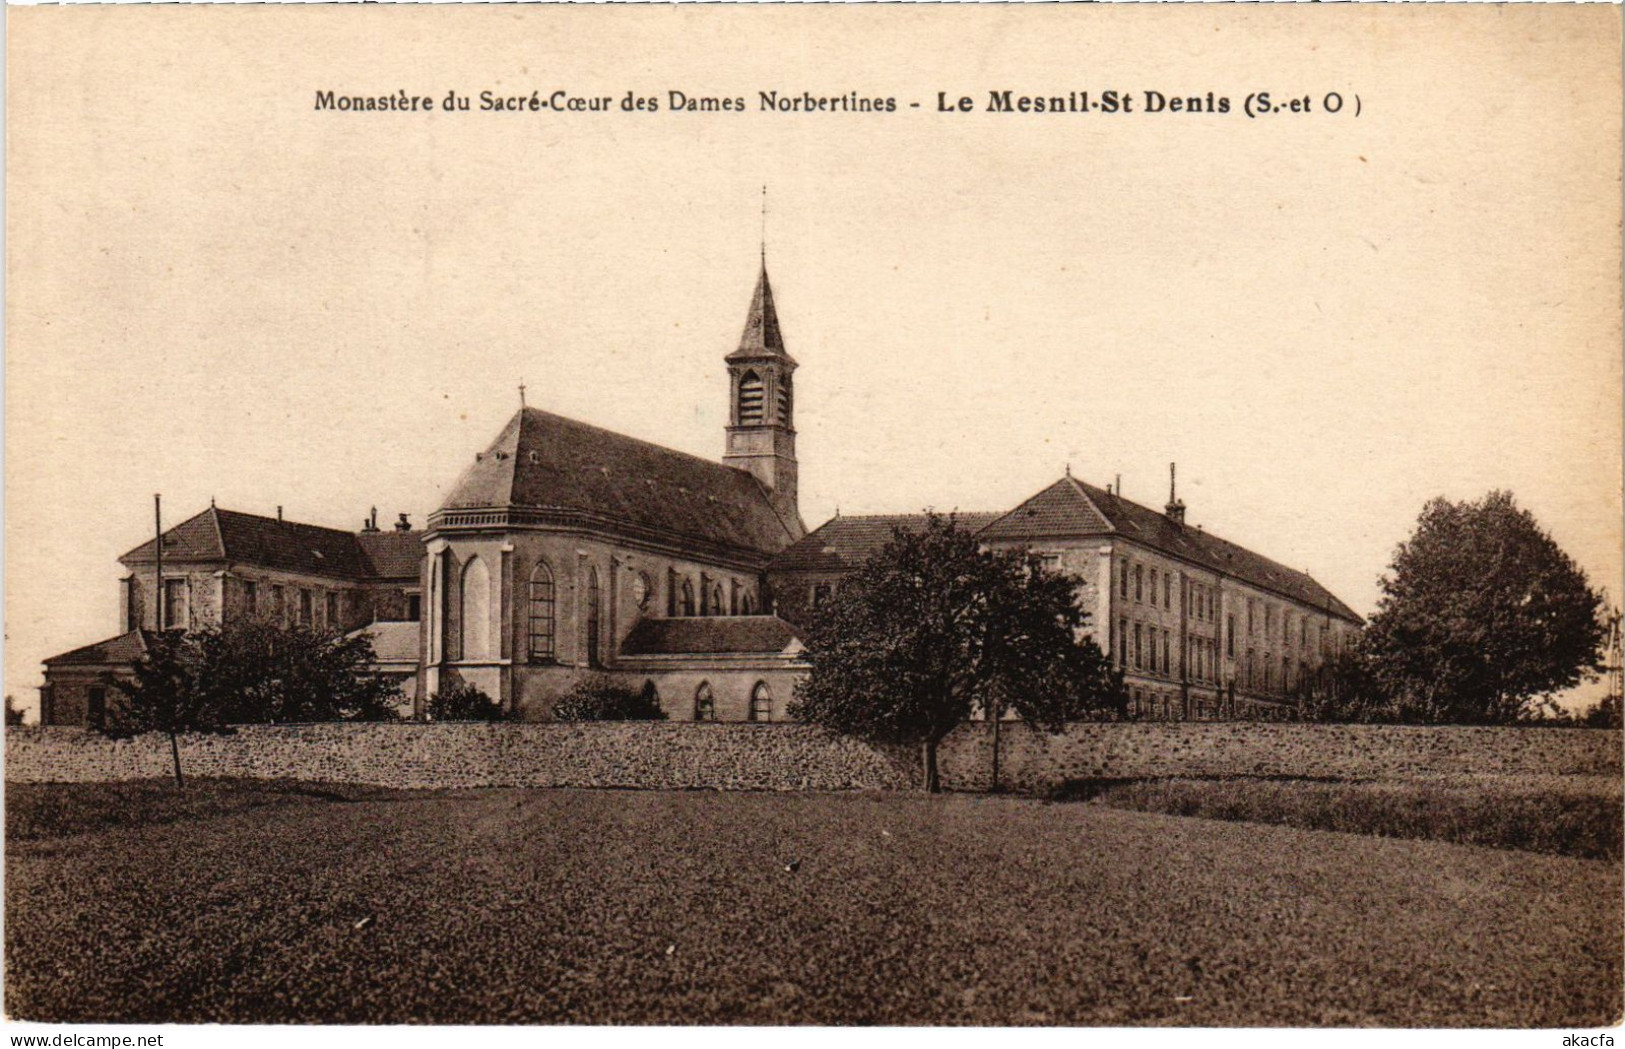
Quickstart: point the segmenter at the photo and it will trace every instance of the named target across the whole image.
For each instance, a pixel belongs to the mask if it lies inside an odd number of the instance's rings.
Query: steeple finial
[[[767,213],[767,185],[763,183],[762,190],[760,248],[760,257],[762,266],[765,270],[765,248]]]
[[[518,386],[519,397],[522,409],[526,407],[526,385],[522,380]]]

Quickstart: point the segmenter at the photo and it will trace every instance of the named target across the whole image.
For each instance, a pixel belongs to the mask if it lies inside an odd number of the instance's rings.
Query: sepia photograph
[[[1610,5],[128,5],[7,8],[3,1017],[13,1032],[198,1025],[1559,1029],[1594,1038],[1625,1020],[1625,779],[1622,774],[1621,8]]]

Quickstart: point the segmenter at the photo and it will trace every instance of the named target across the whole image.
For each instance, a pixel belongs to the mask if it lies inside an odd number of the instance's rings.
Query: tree
[[[810,674],[798,685],[790,715],[846,734],[921,747],[923,788],[938,790],[937,748],[949,731],[978,711],[987,714],[997,730],[1004,711],[1013,710],[1033,725],[1057,732],[1069,718],[1121,714],[1125,706],[1121,681],[1095,643],[1077,637],[1087,618],[1076,602],[1077,580],[1049,570],[1020,551],[988,552],[952,518],[930,513],[923,532],[894,529],[892,540],[844,581],[838,592],[811,614],[804,635]]]
[[[145,650],[132,666],[133,679],[113,679],[111,683],[126,697],[120,716],[110,723],[109,735],[135,735],[151,732],[163,733],[169,738],[176,786],[185,786],[177,741],[180,733],[219,730],[222,726],[222,694],[209,674],[204,647],[181,630],[147,633]]]
[[[571,690],[555,702],[552,712],[553,719],[561,721],[664,720],[666,716],[651,684],[639,692],[614,683],[605,675],[592,675],[580,679]]]
[[[21,726],[24,722],[24,711],[16,706],[14,697],[8,693],[5,697],[4,712],[4,723],[6,727]]]
[[[493,722],[506,720],[507,716],[501,705],[477,686],[463,682],[454,685],[444,691],[433,694],[427,703],[427,713],[430,721]]]
[[[1381,580],[1383,595],[1366,631],[1364,646],[1369,674],[1397,720],[1427,723],[1508,724],[1531,719],[1554,706],[1551,695],[1595,673],[1605,630],[1601,596],[1590,587],[1584,573],[1507,491],[1493,491],[1477,502],[1453,503],[1438,497],[1425,505],[1412,538],[1398,547],[1389,574]]]
[[[210,682],[221,692],[225,718],[232,723],[289,723],[352,720],[393,720],[400,691],[395,683],[369,671],[376,658],[370,637],[364,633],[351,637],[301,626],[285,627],[267,622],[247,622],[192,635],[203,654]]]

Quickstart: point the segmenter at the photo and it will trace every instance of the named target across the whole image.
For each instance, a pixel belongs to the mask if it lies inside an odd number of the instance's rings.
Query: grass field
[[[6,1010],[14,1018],[60,1021],[181,1021],[1335,1025],[1595,1027],[1616,1022],[1621,1010],[1622,873],[1617,862],[1199,819],[1006,797],[497,790],[429,793],[205,782],[177,801],[164,785],[7,787]],[[113,812],[143,812],[144,823],[123,826]]]

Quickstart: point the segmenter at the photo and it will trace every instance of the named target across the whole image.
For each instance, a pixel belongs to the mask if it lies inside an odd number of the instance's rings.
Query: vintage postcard
[[[1621,15],[1618,6],[278,6],[11,7],[6,14],[5,1016],[16,1025],[339,1024],[1560,1028],[1591,1038],[1621,1021]]]

